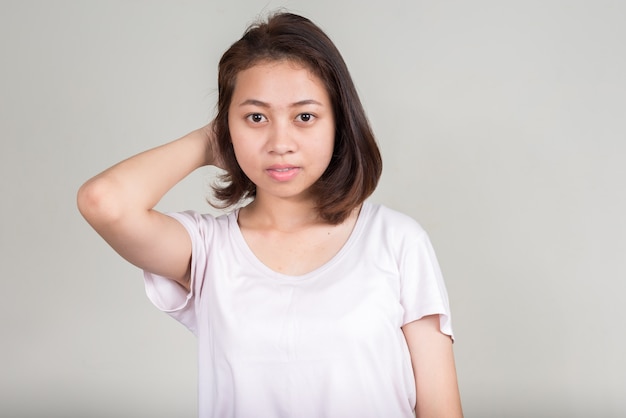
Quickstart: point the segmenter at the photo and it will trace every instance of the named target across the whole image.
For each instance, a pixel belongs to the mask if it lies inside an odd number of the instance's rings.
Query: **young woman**
[[[307,18],[282,12],[252,27],[223,56],[219,65],[219,96],[217,116],[212,123],[170,143],[127,159],[84,183],[78,194],[79,209],[90,224],[121,256],[145,271],[146,290],[153,303],[189,328],[199,339],[199,413],[201,417],[442,417],[462,417],[452,346],[452,334],[447,294],[432,247],[425,232],[411,218],[366,200],[377,184],[382,166],[379,151],[345,63],[329,38]],[[190,212],[163,214],[153,209],[162,196],[189,173],[208,164],[225,169],[221,184],[215,187],[215,199],[232,211],[219,217]]]

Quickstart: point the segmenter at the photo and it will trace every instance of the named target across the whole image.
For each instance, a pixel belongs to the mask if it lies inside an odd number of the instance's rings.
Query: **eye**
[[[255,124],[261,123],[265,121],[266,121],[266,119],[264,115],[259,113],[253,113],[246,116],[246,119]]]
[[[302,113],[297,116],[297,120],[301,122],[310,122],[316,117],[312,114],[308,113]]]

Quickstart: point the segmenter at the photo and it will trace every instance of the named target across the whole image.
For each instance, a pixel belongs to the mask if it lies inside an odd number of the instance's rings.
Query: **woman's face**
[[[243,171],[257,187],[257,199],[271,196],[284,199],[312,199],[309,189],[321,176],[327,168],[333,154],[335,131],[335,122],[330,99],[323,82],[305,67],[290,61],[272,61],[260,63],[239,73],[229,109],[228,122],[236,159]]]

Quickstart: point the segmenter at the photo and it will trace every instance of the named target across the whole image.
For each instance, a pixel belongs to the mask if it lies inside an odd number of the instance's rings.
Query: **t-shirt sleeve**
[[[438,261],[426,231],[420,230],[417,235],[407,241],[400,264],[401,286],[401,303],[404,309],[403,325],[429,315],[439,314],[441,331],[453,338],[449,302],[447,292]]]
[[[186,291],[182,286],[172,280],[147,271],[143,271],[146,293],[150,301],[160,310],[166,313],[184,325],[195,334],[197,328],[196,313],[206,269],[209,248],[207,244],[213,231],[208,215],[201,215],[192,211],[167,214],[181,223],[189,234],[192,242],[191,273],[190,291]]]

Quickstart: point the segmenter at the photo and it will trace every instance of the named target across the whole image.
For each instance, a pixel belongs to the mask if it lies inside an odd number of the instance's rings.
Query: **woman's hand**
[[[219,168],[224,170],[224,163],[222,158],[217,140],[214,129],[213,122],[212,122],[196,130],[204,139],[206,146],[206,165],[211,165]]]

